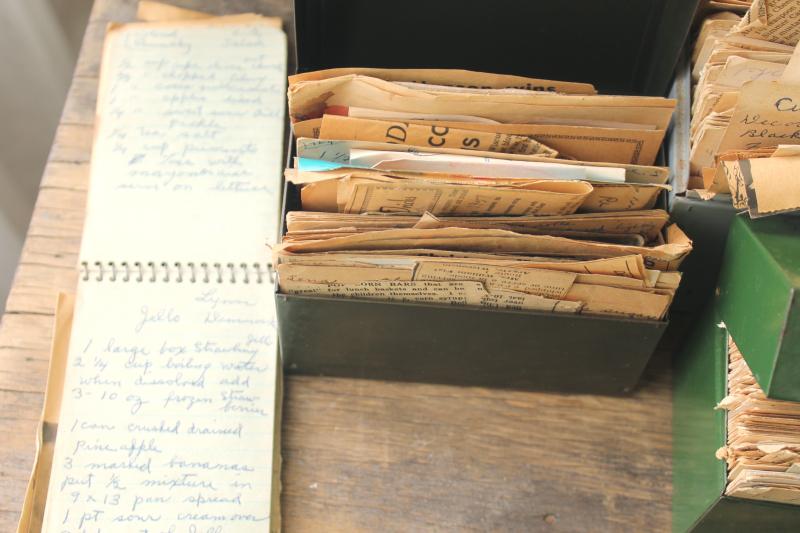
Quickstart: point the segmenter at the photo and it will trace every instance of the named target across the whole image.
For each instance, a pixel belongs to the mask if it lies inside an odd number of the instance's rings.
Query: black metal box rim
[[[455,68],[594,84],[600,93],[663,96],[668,92],[672,75],[698,5],[698,0],[573,0],[566,2],[498,0],[488,3],[476,0],[405,0],[398,2],[375,0],[294,0],[296,63],[299,72],[339,67],[427,68]]]

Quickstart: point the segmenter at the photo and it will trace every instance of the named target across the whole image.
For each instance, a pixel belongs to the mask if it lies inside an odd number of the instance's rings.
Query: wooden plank
[[[79,190],[86,191],[88,186],[89,166],[88,162],[79,163],[51,161],[47,166],[44,173],[41,184],[41,188],[60,188],[72,190]]]
[[[49,361],[49,353],[35,350],[15,349],[0,349],[0,389],[11,393],[15,391],[41,394],[45,387]],[[26,372],[20,372],[19,368],[25,368]],[[7,412],[1,416],[8,416]],[[1,404],[5,408],[7,404]]]
[[[54,309],[55,295],[59,292],[72,292],[77,283],[78,271],[74,266],[64,267],[43,264],[22,262],[18,267],[14,285],[10,292],[6,307],[6,312],[21,314],[29,313],[40,314],[52,314]]]
[[[53,326],[52,321],[52,313],[45,314],[19,313],[6,312],[0,324],[0,350],[7,348],[15,348],[39,352],[48,357]],[[23,372],[28,369],[18,369]]]
[[[110,19],[96,19],[93,14],[106,5],[110,10],[112,4],[131,4],[127,1],[123,2],[107,1],[95,1],[94,7],[85,31],[81,51],[77,60],[73,76],[83,78],[98,78],[99,73],[103,41],[108,24]],[[121,16],[114,19],[119,21],[130,20]]]
[[[20,263],[41,265],[56,268],[75,268],[78,262],[78,248],[80,244],[80,233],[71,238],[67,236],[54,236],[29,234],[21,254]]]
[[[3,436],[3,446],[0,446],[0,494],[0,511],[16,511],[17,516],[23,500],[25,487],[29,478],[35,454],[35,438],[40,416],[43,396],[40,392],[12,391],[0,389],[0,403],[3,407],[0,417],[0,432]],[[12,527],[2,531],[13,531]],[[2,520],[8,519],[0,516]]]
[[[8,509],[0,508],[0,531],[15,531],[17,526],[19,511],[10,508],[13,506],[13,502],[9,502],[5,504],[0,504],[0,506],[9,507]]]
[[[83,125],[93,126],[94,120],[98,83],[97,77],[77,77],[76,75],[73,79],[70,87],[60,121],[62,124]]]
[[[92,125],[66,124],[62,123],[58,126],[54,139],[54,143],[50,152],[49,161],[73,163],[88,163],[90,160],[92,141],[93,129]]]
[[[669,528],[670,445],[671,441],[669,382],[661,371],[658,380],[641,389],[635,399],[553,395],[479,389],[312,378],[288,379],[284,415],[284,522],[295,530],[313,530],[326,523],[335,525],[334,530],[362,531],[391,530],[545,530],[555,524],[559,531],[659,531]]]

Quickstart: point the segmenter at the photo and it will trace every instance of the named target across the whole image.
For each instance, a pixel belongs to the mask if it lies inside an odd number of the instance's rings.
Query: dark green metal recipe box
[[[669,323],[661,321],[449,306],[315,297],[276,293],[280,345],[285,371],[292,373],[332,376],[579,393],[622,394],[632,391]],[[299,209],[299,189],[288,182],[284,194],[284,227],[286,212]]]
[[[703,313],[692,335],[676,359],[673,380],[673,481],[672,524],[673,532],[712,533],[782,533],[800,530],[800,506],[730,497],[724,494],[727,474],[725,461],[715,458],[716,451],[726,444],[726,412],[714,408],[725,397],[727,389],[727,331],[719,326],[720,318],[719,312],[710,305]]]
[[[565,3],[500,0],[489,4],[475,0],[407,0],[399,3],[364,0],[295,0],[296,63],[299,72],[337,67],[454,68],[592,83],[603,93],[664,96],[699,0],[577,0]],[[293,373],[582,393],[623,394],[633,390],[667,326],[667,322],[605,317],[466,308],[450,306],[311,297],[276,293],[280,342],[285,371]],[[288,183],[284,197],[284,212],[300,209],[297,188]]]
[[[752,220],[746,215],[740,215],[735,219],[729,234],[719,280],[719,308],[721,317],[767,397],[783,400],[800,401],[800,217],[781,215]]]

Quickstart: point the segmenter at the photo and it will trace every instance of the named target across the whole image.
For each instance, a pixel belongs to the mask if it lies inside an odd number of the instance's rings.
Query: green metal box
[[[285,370],[290,373],[517,389],[600,394],[625,394],[634,388],[667,326],[668,322],[620,318],[559,314],[526,311],[492,310],[436,305],[313,297],[276,293],[279,336]],[[284,194],[284,233],[286,212],[299,209],[299,190],[288,182]]]
[[[403,3],[368,0],[294,0],[296,61],[298,72],[337,67],[455,68],[593,83],[603,93],[665,95],[699,0],[578,0],[568,3],[526,2],[499,0],[490,5],[476,0],[407,0]],[[527,312],[308,297],[276,293],[279,334],[285,371],[295,373],[584,393],[621,394],[633,389],[667,326],[667,322]],[[284,197],[284,211],[300,208],[297,192],[289,183]],[[543,43],[551,53],[541,53]]]
[[[800,401],[800,284],[800,217],[781,215],[754,220],[744,215],[735,218],[728,238],[718,285],[719,310],[721,317],[767,397],[783,400]]]
[[[718,311],[709,304],[689,340],[676,358],[673,386],[673,508],[672,530],[676,533],[690,531],[694,533],[752,533],[782,533],[800,530],[800,506],[729,497],[724,495],[726,484],[726,462],[715,458],[715,452],[726,443],[726,413],[714,408],[727,392],[727,331],[719,326],[720,318]]]

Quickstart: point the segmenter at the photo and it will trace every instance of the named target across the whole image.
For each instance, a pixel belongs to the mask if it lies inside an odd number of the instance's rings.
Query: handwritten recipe
[[[91,172],[91,188],[82,257],[91,260],[111,257],[117,261],[140,261],[145,253],[155,258],[167,257],[176,261],[259,261],[266,256],[265,240],[276,241],[283,160],[286,52],[285,34],[259,17],[244,15],[223,18],[227,23],[172,26],[133,24],[112,29],[107,37],[98,100],[98,120]],[[244,18],[245,24],[232,23]]]
[[[283,153],[286,38],[274,21],[251,14],[186,23],[130,24],[110,28],[104,49],[87,213],[81,252],[82,276],[77,293],[52,467],[43,519],[42,532],[232,533],[278,531],[279,429],[281,393],[273,291],[267,271],[268,243],[276,241]]]
[[[276,337],[268,287],[243,285],[146,285],[87,283],[81,286],[76,305],[81,317],[73,327],[53,471],[47,513],[53,531],[265,531],[270,511],[267,496],[271,491],[276,369]]]

